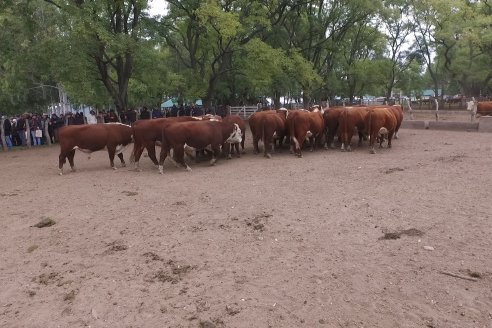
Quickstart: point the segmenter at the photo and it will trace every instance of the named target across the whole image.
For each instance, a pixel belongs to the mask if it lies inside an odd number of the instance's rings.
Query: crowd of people
[[[58,115],[54,113],[50,116],[47,114],[37,114],[27,113],[20,115],[10,117],[2,117],[5,140],[8,148],[27,146],[28,140],[32,146],[38,146],[47,143],[48,139],[53,143],[58,142],[58,129],[63,126],[68,125],[95,124],[101,123],[120,122],[126,124],[131,125],[138,119],[151,119],[176,116],[200,116],[205,114],[203,108],[193,105],[182,105],[164,109],[154,108],[150,110],[146,107],[139,109],[130,109],[118,115],[114,110],[96,112],[92,110],[86,115],[82,112],[68,112],[64,114]],[[1,141],[0,147],[3,147]]]

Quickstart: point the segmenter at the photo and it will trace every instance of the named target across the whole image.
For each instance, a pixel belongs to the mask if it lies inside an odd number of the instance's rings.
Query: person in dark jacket
[[[27,145],[26,132],[26,119],[25,115],[23,115],[17,120],[17,124],[16,127],[19,138],[21,140],[21,144],[22,146],[26,146]]]
[[[173,105],[171,109],[171,117],[177,117],[178,113],[178,109],[176,105]]]
[[[12,125],[10,119],[6,117],[2,117],[4,126],[3,124],[5,138],[7,146],[8,149],[12,149]]]
[[[143,120],[150,119],[151,115],[150,117],[150,113],[147,108],[148,107],[143,107],[143,108],[140,114],[140,119]]]
[[[107,117],[107,122],[105,123],[119,122],[118,117],[114,110],[112,109],[111,109],[108,114]]]

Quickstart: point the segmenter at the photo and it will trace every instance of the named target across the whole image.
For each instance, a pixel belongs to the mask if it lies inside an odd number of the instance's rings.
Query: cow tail
[[[373,141],[371,137],[372,135],[372,116],[373,110],[369,110],[367,116],[367,129],[368,133],[369,143],[371,146],[373,143]]]
[[[295,125],[295,119],[292,119],[291,123],[291,127],[290,131],[291,135],[291,140],[293,141],[295,149],[294,147],[295,152],[296,151],[301,148],[299,142],[296,137],[295,130],[296,132]]]
[[[133,136],[134,142],[133,149],[130,156],[130,163],[135,163],[136,150],[139,145],[138,144],[135,140],[134,135],[135,137],[134,129],[133,131]]]
[[[341,137],[342,147],[347,147],[346,143],[348,138],[347,133],[348,129],[347,110],[348,109],[344,108],[340,115],[340,121]]]

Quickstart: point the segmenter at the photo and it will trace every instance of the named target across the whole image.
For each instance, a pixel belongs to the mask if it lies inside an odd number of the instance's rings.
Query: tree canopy
[[[397,93],[408,95],[417,94],[424,88],[451,95],[484,96],[492,92],[492,5],[487,1],[443,0],[386,0],[379,2],[367,0],[319,0],[315,1],[269,0],[167,0],[167,11],[150,16],[149,0],[3,0],[0,4],[0,112],[45,111],[50,104],[60,102],[60,94],[65,91],[72,104],[83,104],[101,108],[113,107],[120,112],[135,106],[157,106],[164,100],[172,97],[184,102],[202,99],[205,105],[255,103],[263,97],[271,97],[278,107],[282,96],[302,100],[306,104],[339,97],[352,99],[369,94],[388,98]]]

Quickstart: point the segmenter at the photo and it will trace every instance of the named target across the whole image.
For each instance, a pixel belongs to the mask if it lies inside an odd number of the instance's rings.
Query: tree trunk
[[[4,127],[4,122],[6,118],[4,117],[2,117],[0,127],[0,135],[3,148],[4,151],[6,151],[8,150],[6,142]]]
[[[48,131],[49,125],[49,118],[50,117],[46,118],[44,125],[44,130],[45,134],[46,142],[48,146],[51,146],[51,136],[49,134],[49,129]]]

